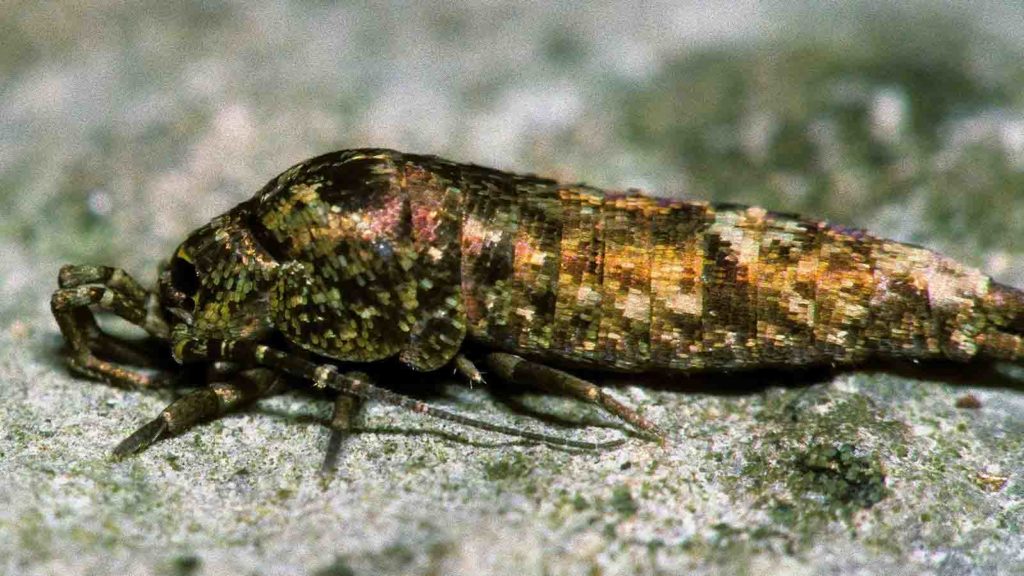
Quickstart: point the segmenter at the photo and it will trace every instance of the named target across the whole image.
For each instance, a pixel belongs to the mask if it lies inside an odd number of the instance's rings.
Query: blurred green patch
[[[518,451],[506,457],[500,457],[484,464],[484,475],[488,481],[496,482],[521,479],[529,475],[532,466],[527,457]]]
[[[110,240],[116,233],[109,218],[111,197],[105,187],[110,177],[96,157],[88,156],[76,161],[56,180],[54,193],[36,196],[27,195],[23,192],[30,184],[35,169],[29,161],[0,176],[0,210],[11,216],[0,221],[0,235],[16,239],[26,245],[40,246],[47,252],[62,255],[71,260],[94,262],[112,258],[115,253]]]
[[[624,484],[620,484],[613,489],[612,495],[609,503],[612,509],[624,517],[631,517],[638,511],[639,507],[628,486]]]
[[[762,424],[760,436],[747,448],[742,476],[736,482],[742,482],[775,524],[769,534],[787,533],[791,535],[789,544],[797,547],[834,520],[841,520],[854,529],[854,515],[863,510],[868,510],[892,494],[886,485],[885,461],[899,455],[907,441],[905,427],[886,418],[883,412],[865,395],[841,392],[831,387],[818,386],[809,389],[787,390],[770,397],[758,419]]]
[[[820,442],[808,447],[793,463],[797,474],[790,475],[789,484],[794,493],[819,494],[837,510],[854,510],[872,507],[888,495],[885,485],[885,474],[880,462],[870,454],[858,454],[855,446],[848,443]]]

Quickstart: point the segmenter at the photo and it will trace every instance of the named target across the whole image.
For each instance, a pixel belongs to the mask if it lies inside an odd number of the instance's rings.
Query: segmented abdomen
[[[941,355],[970,356],[973,335],[956,331],[970,329],[975,303],[987,290],[988,277],[922,248],[876,238],[865,233],[754,208],[608,194],[596,189],[464,166],[459,181],[466,198],[462,240],[462,285],[470,336],[490,345],[568,363],[631,371],[667,369],[740,368],[757,366],[855,362],[872,355],[925,357]]]

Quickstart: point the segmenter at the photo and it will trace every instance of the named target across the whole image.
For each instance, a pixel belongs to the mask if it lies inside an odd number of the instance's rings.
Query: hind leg
[[[160,439],[177,435],[200,422],[214,419],[239,408],[257,399],[274,393],[280,389],[281,379],[273,370],[255,368],[239,372],[231,382],[214,382],[205,387],[193,391],[172,402],[153,420],[141,427],[120,443],[113,451],[113,455],[118,458],[139,452]]]
[[[586,402],[597,405],[613,415],[623,420],[642,432],[663,440],[666,434],[655,425],[643,417],[632,408],[620,402],[594,384],[563,371],[530,361],[516,355],[504,353],[491,353],[486,357],[487,364],[502,378],[510,382],[525,386],[532,386],[549,392],[565,394]]]

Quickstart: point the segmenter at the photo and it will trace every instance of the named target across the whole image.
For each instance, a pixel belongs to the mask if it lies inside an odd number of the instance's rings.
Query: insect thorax
[[[434,369],[448,362],[457,351],[465,332],[461,300],[458,296],[458,246],[461,191],[447,187],[430,173],[404,169],[387,152],[352,151],[327,155],[298,164],[267,184],[254,198],[195,232],[180,248],[175,258],[192,266],[199,282],[195,293],[194,330],[207,337],[255,338],[273,328],[293,343],[314,352],[344,361],[368,362],[399,354],[404,362],[417,369]]]

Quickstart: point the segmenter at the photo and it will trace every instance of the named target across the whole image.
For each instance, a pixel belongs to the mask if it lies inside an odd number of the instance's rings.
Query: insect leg
[[[272,394],[280,388],[281,378],[271,370],[259,368],[242,371],[230,382],[214,382],[205,387],[190,392],[171,403],[153,420],[141,427],[115,447],[113,455],[118,458],[139,452],[160,439],[177,435],[202,421],[212,420],[262,397]]]
[[[516,355],[504,353],[492,353],[487,356],[487,363],[500,377],[510,382],[525,386],[533,386],[549,392],[567,394],[575,398],[597,405],[641,431],[660,440],[665,439],[665,433],[654,424],[640,415],[632,408],[620,402],[592,383],[560,370],[527,360]]]
[[[116,290],[135,301],[143,301],[148,293],[141,285],[122,269],[104,266],[78,265],[64,265],[59,272],[58,283],[60,288],[74,288],[79,286],[97,284],[106,286]]]
[[[149,346],[143,342],[131,342],[112,337],[101,330],[92,313],[87,307],[73,309],[73,321],[82,333],[89,349],[99,357],[121,363],[139,366],[154,367],[159,363],[155,360],[159,355],[161,349],[155,346]],[[166,352],[166,345],[162,351]]]
[[[337,462],[342,446],[354,425],[364,403],[360,398],[339,393],[335,399],[331,420],[329,425],[331,433],[325,457],[321,469],[321,474],[328,475],[333,474],[337,466]]]
[[[60,289],[76,288],[87,285],[101,285],[118,293],[135,307],[140,309],[143,314],[141,322],[133,322],[153,337],[163,340],[169,339],[169,328],[162,314],[158,296],[142,287],[134,278],[122,269],[104,266],[76,265],[66,265],[59,271],[58,282]]]
[[[422,414],[468,426],[501,434],[561,447],[588,450],[598,450],[612,448],[624,443],[623,439],[604,442],[586,442],[526,431],[464,416],[415,400],[375,385],[359,372],[341,374],[334,365],[314,363],[301,357],[250,341],[225,341],[194,339],[182,339],[174,345],[175,357],[185,361],[206,361],[222,358],[253,365],[262,365],[290,375],[308,380],[321,388],[327,387],[367,401],[376,401],[410,410]]]
[[[64,266],[59,275],[59,288],[51,297],[51,309],[65,339],[71,349],[68,364],[73,371],[122,387],[156,387],[167,383],[167,378],[157,377],[126,369],[96,357],[93,350],[112,356],[133,361],[143,360],[147,354],[140,349],[107,336],[100,330],[90,309],[93,306],[109,311],[140,327],[153,337],[163,340],[169,339],[169,330],[160,313],[157,295],[146,291],[133,279],[120,269],[91,266]]]
[[[88,335],[89,347],[97,357],[121,364],[150,368],[166,368],[172,365],[171,360],[167,353],[166,343],[155,340],[132,341],[120,339],[107,334],[98,327],[90,312],[84,311],[82,322],[86,325],[92,324],[94,328],[90,329]]]
[[[56,290],[51,300],[51,308],[66,341],[71,349],[68,364],[73,371],[94,379],[100,380],[119,387],[132,388],[143,388],[156,387],[166,384],[166,379],[152,376],[124,368],[96,357],[90,346],[90,336],[98,332],[94,318],[88,307],[94,305],[110,310],[133,323],[141,318],[138,309],[115,291],[101,286],[89,285]]]

